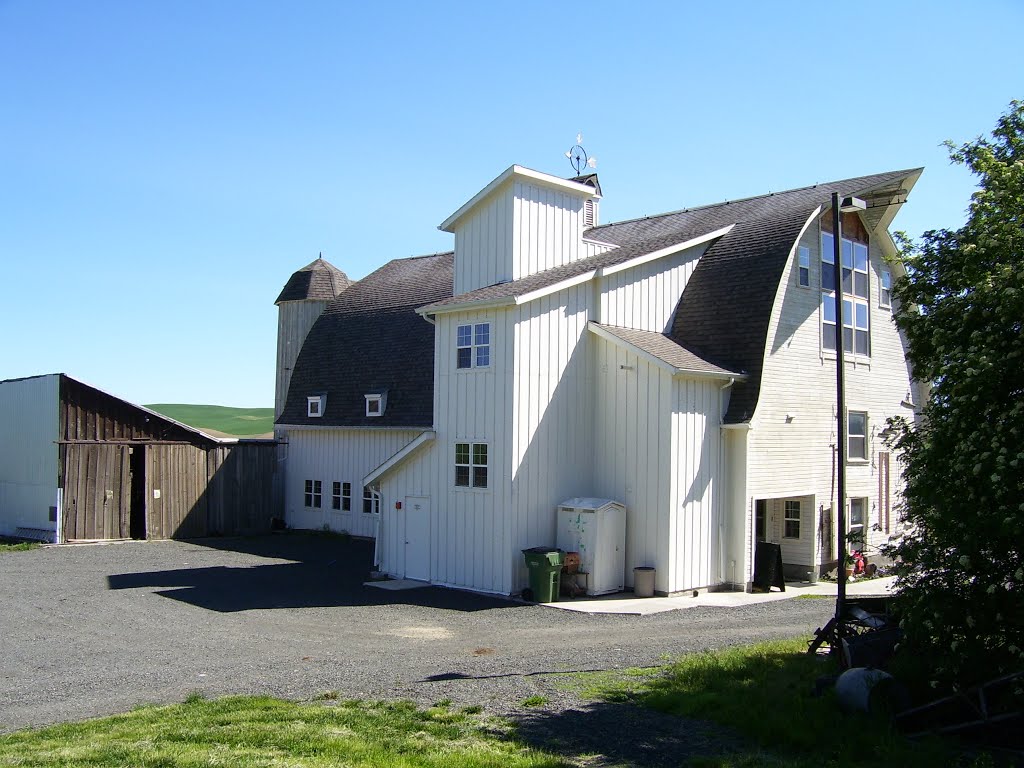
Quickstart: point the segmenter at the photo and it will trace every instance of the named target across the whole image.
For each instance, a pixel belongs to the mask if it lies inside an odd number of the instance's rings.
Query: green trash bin
[[[558,598],[562,565],[564,552],[557,549],[542,547],[535,547],[522,550],[525,558],[529,574],[530,590],[532,594],[532,599],[541,603],[555,602]]]

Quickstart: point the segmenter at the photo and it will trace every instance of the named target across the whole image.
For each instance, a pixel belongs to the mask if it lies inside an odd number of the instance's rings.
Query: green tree
[[[1024,350],[1024,279],[1024,102],[1013,101],[990,136],[959,146],[947,142],[952,162],[966,166],[979,178],[978,190],[973,194],[966,223],[960,229],[929,231],[906,249],[908,273],[893,289],[899,301],[895,320],[906,335],[915,378],[932,387],[917,429],[898,423],[896,442],[904,465],[904,512],[913,529],[891,552],[898,558],[897,573],[907,646],[926,662],[937,684],[961,688],[1024,667]]]

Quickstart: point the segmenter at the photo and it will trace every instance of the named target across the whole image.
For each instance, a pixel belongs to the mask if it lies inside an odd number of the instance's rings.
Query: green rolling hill
[[[238,437],[268,436],[273,432],[273,408],[239,408],[210,405],[176,404],[150,404],[145,407],[180,422],[215,435]]]

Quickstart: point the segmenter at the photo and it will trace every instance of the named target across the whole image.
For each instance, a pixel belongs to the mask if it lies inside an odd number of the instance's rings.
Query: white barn
[[[297,330],[282,320],[281,337],[304,339],[296,358],[279,357],[279,432],[287,438],[285,518],[291,527],[326,528],[377,537],[378,567],[392,575],[499,594],[515,594],[528,584],[521,549],[555,544],[556,505],[572,496],[616,499],[626,505],[626,585],[635,566],[654,566],[658,593],[751,586],[755,540],[778,542],[791,576],[835,564],[835,358],[829,197],[834,190],[867,198],[868,211],[843,216],[845,335],[849,424],[848,518],[876,546],[898,530],[894,509],[898,469],[879,436],[889,415],[913,416],[916,399],[902,339],[891,318],[891,284],[900,269],[887,228],[922,169],[891,172],[611,224],[598,223],[601,189],[594,174],[567,180],[513,165],[440,225],[454,236],[454,252],[394,261],[339,291],[313,323]]]

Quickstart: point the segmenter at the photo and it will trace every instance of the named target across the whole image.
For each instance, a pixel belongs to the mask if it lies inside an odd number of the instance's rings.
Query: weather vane
[[[596,158],[588,156],[582,145],[582,134],[578,133],[576,139],[576,144],[565,153],[565,154],[578,177],[584,168],[595,168],[597,163]]]

